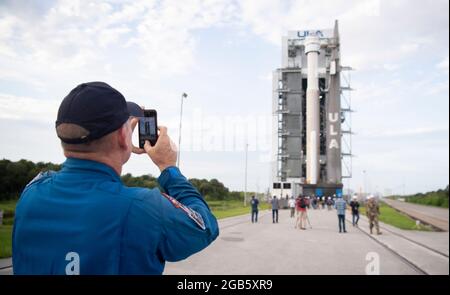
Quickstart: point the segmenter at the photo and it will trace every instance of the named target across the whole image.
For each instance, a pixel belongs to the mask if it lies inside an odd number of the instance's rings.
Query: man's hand
[[[136,154],[142,154],[146,153],[144,149],[134,146],[134,144],[132,144],[132,152]],[[135,128],[139,121],[139,119],[135,117],[134,116],[131,120],[131,133],[133,134]]]
[[[167,128],[163,126],[159,126],[159,130],[160,132],[156,144],[152,147],[148,141],[145,142],[144,149],[132,145],[132,152],[136,154],[142,154],[147,153],[154,163],[157,165],[161,172],[166,168],[170,166],[175,166],[177,158],[177,149],[175,145],[167,134]],[[133,132],[139,120],[138,118],[131,118],[131,127]]]
[[[144,149],[145,151],[156,165],[157,165],[161,172],[165,169],[170,166],[176,166],[177,154],[176,145],[173,143],[167,133],[167,128],[163,126],[159,126],[159,134],[158,139],[155,146],[151,146],[149,141],[145,141]]]

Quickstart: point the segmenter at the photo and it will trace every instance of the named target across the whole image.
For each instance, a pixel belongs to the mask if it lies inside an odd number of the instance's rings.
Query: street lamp
[[[248,148],[249,144],[247,143],[246,142],[245,159],[245,176],[244,193],[244,206],[246,206],[247,194],[247,168],[248,152]]]
[[[184,92],[181,96],[181,102],[180,115],[179,132],[179,142],[178,147],[177,164],[178,169],[180,166],[180,159],[181,143],[181,139],[182,121],[183,105],[183,101],[185,97],[186,99],[188,95],[185,93]]]
[[[363,175],[364,175],[363,179],[364,187],[364,193],[367,197],[368,193],[367,191],[368,191],[367,183],[366,170],[363,170]]]

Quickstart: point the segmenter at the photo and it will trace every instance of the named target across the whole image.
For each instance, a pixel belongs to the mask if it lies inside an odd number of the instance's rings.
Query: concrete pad
[[[2,269],[8,266],[12,265],[12,258],[3,258],[1,259],[0,260],[0,269]]]
[[[335,210],[309,210],[309,217],[313,228],[305,230],[294,229],[294,219],[290,219],[288,210],[280,210],[279,224],[273,224],[269,211],[261,214],[259,223],[251,224],[249,215],[219,221],[221,232],[219,237],[211,246],[183,261],[174,263],[167,263],[164,274],[250,274],[254,275],[267,274],[304,274],[333,275],[346,274],[365,275],[369,261],[365,259],[377,254],[379,258],[379,274],[418,274],[417,270],[400,258],[357,229],[347,223],[348,234],[338,233],[338,222]]]
[[[4,259],[0,259],[0,275],[7,275],[12,274],[12,268],[8,267],[12,265],[12,258],[2,258]]]

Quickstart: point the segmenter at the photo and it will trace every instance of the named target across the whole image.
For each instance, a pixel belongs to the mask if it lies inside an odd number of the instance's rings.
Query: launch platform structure
[[[272,185],[271,194],[283,199],[287,196],[296,196],[300,194],[312,196],[330,196],[343,194],[343,179],[352,177],[352,155],[351,104],[350,67],[341,66],[338,20],[333,29],[319,30],[289,31],[287,36],[282,38],[282,67],[273,72],[273,132]]]

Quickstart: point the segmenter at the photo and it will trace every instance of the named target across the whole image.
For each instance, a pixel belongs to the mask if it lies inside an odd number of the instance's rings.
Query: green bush
[[[14,221],[14,219],[12,218],[6,218],[8,219],[3,219],[3,225],[13,225]]]
[[[443,190],[439,190],[431,192],[424,194],[421,193],[410,196],[405,197],[405,201],[407,202],[425,205],[445,208],[449,208],[449,189],[447,185],[447,188]]]
[[[0,225],[0,258],[11,257],[12,255],[12,225]]]
[[[126,186],[133,187],[140,187],[153,188],[158,187],[157,179],[154,177],[150,175],[144,175],[136,177],[134,177],[129,173],[127,174],[126,174],[121,177],[122,181]]]
[[[13,162],[9,160],[4,159],[0,161],[0,200],[8,200],[17,199],[24,188],[39,172],[43,171],[54,170],[54,171],[59,170],[61,166],[51,163],[46,163],[42,162],[34,163],[23,159],[17,162]]]
[[[7,210],[9,211],[4,211],[3,214],[3,218],[5,219],[9,219],[7,218],[11,219],[14,218],[15,212],[13,211],[11,211]]]

